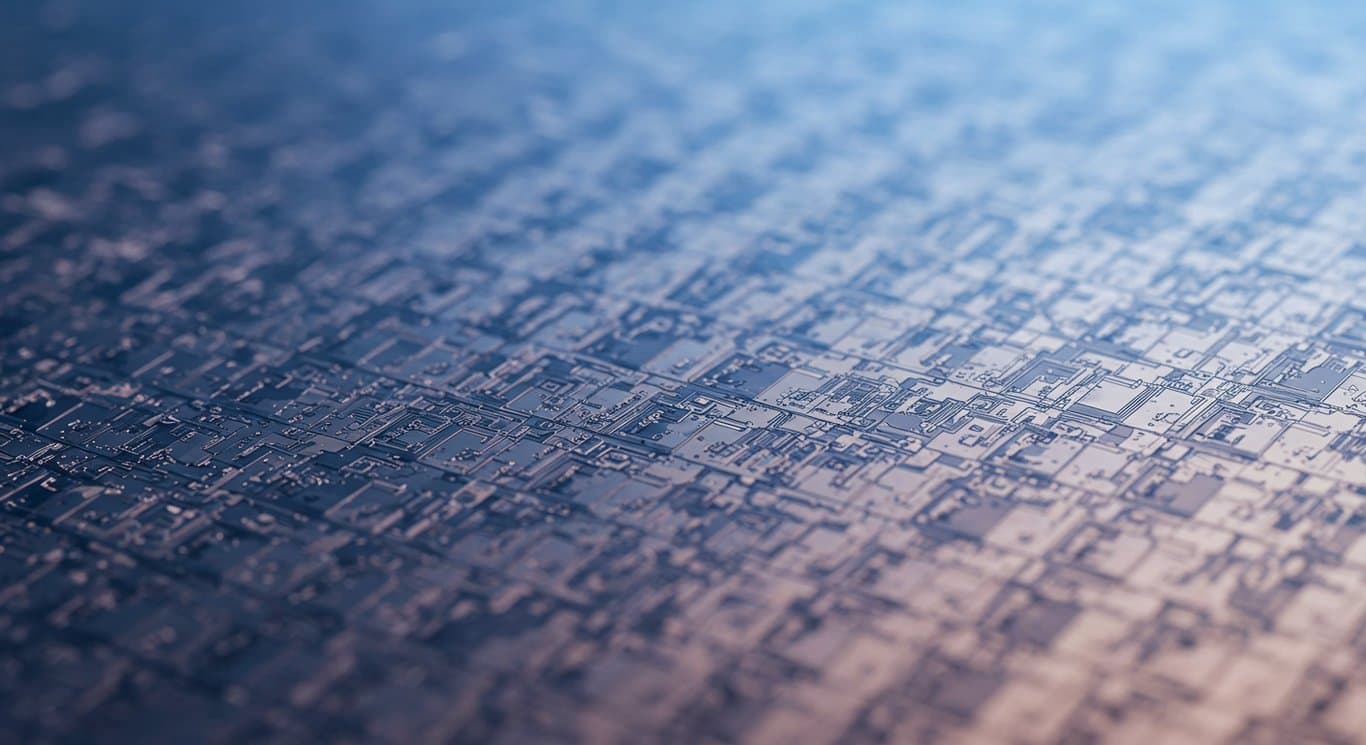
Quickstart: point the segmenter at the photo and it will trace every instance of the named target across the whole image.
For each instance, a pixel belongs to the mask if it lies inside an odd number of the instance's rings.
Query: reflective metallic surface
[[[1349,4],[1132,4],[694,3],[247,2],[207,8],[152,2],[37,2],[0,11],[0,741],[35,743],[218,742],[743,743],[1351,743],[1366,731],[1366,24]]]

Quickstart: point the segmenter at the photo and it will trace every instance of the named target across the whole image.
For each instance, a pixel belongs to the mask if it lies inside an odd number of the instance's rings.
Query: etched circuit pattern
[[[1345,8],[1244,4],[927,8],[914,3],[500,4],[471,7],[413,2],[249,2],[205,10],[167,2],[44,4],[2,11],[0,97],[0,739],[17,742],[946,743],[1351,743],[1366,733],[1366,33]]]

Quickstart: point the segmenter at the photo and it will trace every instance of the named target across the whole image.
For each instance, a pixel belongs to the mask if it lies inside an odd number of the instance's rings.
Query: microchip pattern
[[[1366,743],[1366,23],[1347,3],[656,3],[244,2],[91,2],[23,2],[0,12],[0,741],[35,743]]]

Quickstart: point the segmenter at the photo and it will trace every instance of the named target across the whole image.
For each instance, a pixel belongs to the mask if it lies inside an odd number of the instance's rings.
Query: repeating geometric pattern
[[[1133,7],[778,3],[461,5],[297,2],[224,7],[53,2],[5,11],[0,116],[0,723],[21,742],[1349,743],[1366,730],[1366,48],[1351,9],[1208,3]]]

